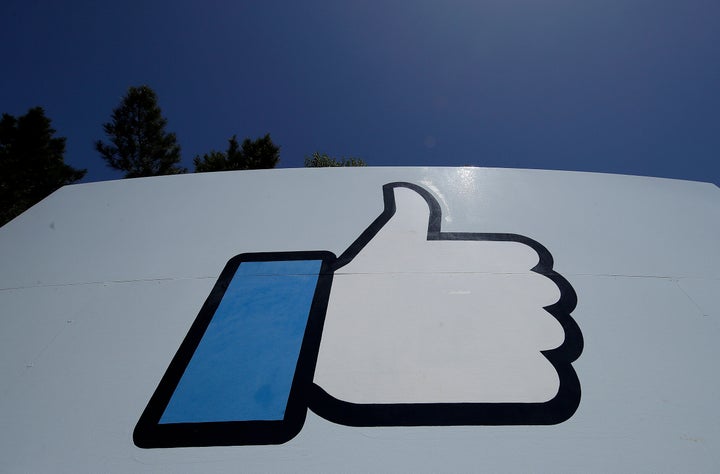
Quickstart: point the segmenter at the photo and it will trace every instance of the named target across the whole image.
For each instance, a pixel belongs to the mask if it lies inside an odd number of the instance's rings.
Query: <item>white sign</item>
[[[64,187],[0,229],[0,472],[14,472],[716,472],[720,463],[720,422],[715,414],[720,391],[715,365],[720,356],[720,298],[720,190],[712,184],[603,174],[470,168],[346,168],[207,173],[76,185]]]

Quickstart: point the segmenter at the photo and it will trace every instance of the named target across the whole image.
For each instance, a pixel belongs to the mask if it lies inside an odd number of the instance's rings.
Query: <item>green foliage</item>
[[[179,146],[174,133],[165,132],[167,121],[163,116],[154,91],[148,86],[130,87],[118,107],[113,110],[110,122],[103,124],[104,130],[109,139],[109,145],[98,140],[94,146],[110,167],[124,171],[127,178],[184,173],[187,169],[177,166],[181,159]]]
[[[247,138],[243,140],[242,147],[238,143],[236,135],[229,139],[228,151],[224,152],[212,151],[202,157],[196,156],[193,160],[196,172],[203,172],[237,170],[262,169],[274,168],[279,161],[279,152],[280,148],[273,143],[268,133],[264,137],[253,140]]]
[[[324,153],[315,152],[310,156],[305,158],[305,167],[362,167],[367,166],[364,160],[357,158],[347,158],[335,159]]]
[[[76,169],[64,163],[66,137],[53,137],[56,131],[51,127],[51,122],[41,107],[36,107],[29,110],[25,115],[17,117],[4,113],[0,121],[0,227],[48,195],[64,185],[72,183],[82,178],[86,173],[86,169]]]

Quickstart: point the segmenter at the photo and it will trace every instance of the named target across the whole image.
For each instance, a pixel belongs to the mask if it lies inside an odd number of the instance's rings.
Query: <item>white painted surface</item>
[[[720,356],[720,251],[720,190],[711,184],[611,175],[520,170],[371,168],[367,169],[285,170],[192,175],[66,186],[0,230],[0,472],[184,472],[263,471],[540,472],[717,472],[720,468],[720,387],[716,366]],[[340,254],[382,210],[381,185],[393,181],[411,181],[434,191],[443,209],[443,231],[510,232],[529,236],[547,246],[555,260],[555,269],[571,282],[579,297],[573,316],[582,329],[586,348],[574,364],[584,393],[576,415],[555,426],[358,428],[336,425],[310,413],[299,436],[281,446],[141,450],[132,444],[132,429],[225,262],[240,252],[325,249]]]
[[[541,402],[550,401],[558,392],[559,380],[554,368],[540,351],[557,348],[565,340],[562,326],[543,308],[558,301],[561,293],[550,279],[530,271],[539,261],[538,255],[532,248],[519,242],[427,240],[429,209],[425,199],[408,188],[395,188],[397,211],[390,220],[350,263],[335,272],[314,381],[335,398],[354,403]]]

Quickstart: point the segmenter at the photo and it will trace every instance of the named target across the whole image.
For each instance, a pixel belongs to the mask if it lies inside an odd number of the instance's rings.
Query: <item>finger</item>
[[[354,260],[354,265],[360,265],[364,267],[389,270],[375,259],[380,258],[386,258],[386,263],[392,261],[394,256],[400,256],[395,251],[409,245],[412,246],[427,241],[429,229],[433,224],[434,215],[439,221],[440,211],[439,206],[433,197],[423,189],[409,183],[391,183],[383,186],[384,210],[380,215],[348,248],[337,260],[335,269],[339,269]],[[361,262],[356,259],[361,253],[364,257],[359,260],[365,260],[364,256],[369,255],[370,262]]]

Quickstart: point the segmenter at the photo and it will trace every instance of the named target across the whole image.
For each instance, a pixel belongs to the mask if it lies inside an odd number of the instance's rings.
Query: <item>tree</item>
[[[315,152],[310,156],[305,158],[305,167],[362,167],[367,166],[364,160],[357,158],[345,158],[335,159],[324,153]]]
[[[229,144],[227,152],[212,151],[202,157],[196,156],[193,160],[196,172],[202,172],[275,168],[279,160],[279,148],[272,141],[269,133],[263,137],[253,140],[246,138],[240,147],[235,134],[228,140]]]
[[[0,121],[0,227],[62,186],[72,183],[82,178],[86,173],[86,169],[76,169],[64,163],[66,137],[53,137],[56,131],[51,126],[51,122],[41,107],[30,108],[25,115],[17,117],[4,113]]]
[[[163,117],[156,94],[149,86],[130,87],[118,107],[113,110],[110,122],[104,124],[103,128],[111,144],[106,144],[99,140],[95,144],[96,149],[111,167],[125,172],[127,178],[184,173],[187,169],[177,166],[181,159],[180,150],[175,134],[166,132],[167,120]]]

